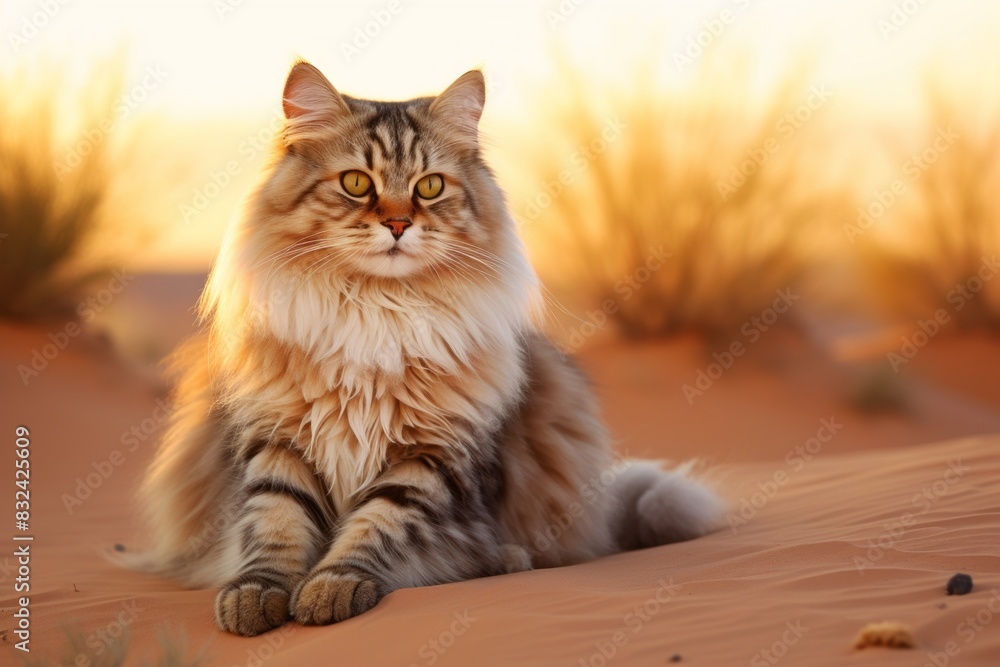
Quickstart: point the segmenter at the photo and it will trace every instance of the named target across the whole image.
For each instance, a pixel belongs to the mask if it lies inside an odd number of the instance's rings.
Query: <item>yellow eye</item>
[[[443,192],[443,177],[439,174],[431,174],[420,179],[416,185],[416,192],[418,196],[424,199],[432,199],[437,197]]]
[[[372,182],[370,177],[362,171],[356,170],[350,170],[342,174],[341,179],[341,185],[348,194],[355,197],[361,197],[369,193],[372,188]]]

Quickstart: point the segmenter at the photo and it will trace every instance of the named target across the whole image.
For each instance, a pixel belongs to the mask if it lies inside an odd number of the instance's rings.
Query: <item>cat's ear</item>
[[[451,128],[457,139],[474,147],[478,145],[478,125],[484,107],[486,87],[482,72],[475,69],[462,75],[442,93],[434,99],[430,106],[430,113]]]
[[[289,144],[327,136],[350,116],[350,109],[345,101],[319,69],[305,61],[300,61],[293,66],[286,80],[283,95],[283,108],[286,119],[285,142]]]

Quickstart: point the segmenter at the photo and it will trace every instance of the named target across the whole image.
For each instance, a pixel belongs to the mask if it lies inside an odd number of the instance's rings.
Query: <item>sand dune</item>
[[[660,665],[673,659],[692,665],[945,665],[996,665],[1000,648],[1000,437],[972,437],[904,448],[890,437],[878,448],[879,428],[845,415],[846,428],[826,442],[809,442],[831,405],[807,403],[808,391],[788,410],[804,414],[801,433],[744,429],[739,446],[701,450],[722,463],[716,470],[732,500],[731,526],[701,540],[617,556],[578,566],[393,593],[368,614],[335,627],[305,628],[295,625],[249,640],[221,634],[211,622],[213,591],[186,591],[166,581],[115,569],[99,555],[113,543],[133,546],[138,527],[130,493],[154,446],[163,415],[155,395],[127,371],[101,360],[82,338],[74,341],[25,386],[9,372],[2,381],[8,434],[17,423],[29,426],[32,436],[32,528],[36,539],[32,570],[32,657],[48,655],[64,664],[100,664],[123,628],[131,638],[129,665],[159,653],[158,636],[168,622],[185,634],[190,654],[204,648],[212,665]],[[647,414],[627,438],[644,454],[671,455],[671,423],[681,412],[670,408]],[[896,621],[909,625],[917,645],[914,649],[851,648],[855,635],[867,622]],[[0,664],[15,664],[11,555],[7,548],[0,560],[0,630],[8,631],[0,645]],[[25,361],[46,339],[46,331],[2,328],[0,354],[10,369]],[[615,355],[661,362],[678,354],[640,347],[638,353],[607,350],[584,357],[607,394],[616,380],[609,369]],[[971,574],[976,586],[966,597],[946,596],[945,583],[956,571]],[[728,405],[730,420],[745,424],[734,391],[744,381],[737,378],[715,390]],[[636,422],[624,401],[611,401],[609,417],[618,432]],[[66,657],[66,626],[82,634],[82,653]],[[3,465],[5,479],[14,479],[9,455]],[[675,399],[661,387],[663,406]]]

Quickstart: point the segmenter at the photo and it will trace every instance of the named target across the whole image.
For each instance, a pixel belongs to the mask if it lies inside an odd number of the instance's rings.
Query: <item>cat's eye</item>
[[[370,177],[362,171],[356,170],[345,171],[341,176],[341,185],[348,194],[355,197],[361,197],[369,193],[372,188],[372,181]]]
[[[437,197],[442,193],[444,184],[441,174],[431,174],[422,178],[417,182],[415,190],[419,197],[425,199],[432,199]]]

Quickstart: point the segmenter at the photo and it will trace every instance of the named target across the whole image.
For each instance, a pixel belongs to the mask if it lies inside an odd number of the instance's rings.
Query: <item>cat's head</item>
[[[351,279],[411,280],[447,276],[478,280],[509,259],[513,227],[501,194],[480,154],[478,125],[485,100],[485,80],[478,70],[464,74],[438,96],[399,102],[380,102],[357,99],[340,94],[316,67],[301,61],[292,68],[284,87],[283,106],[286,120],[281,154],[272,175],[261,191],[253,234],[261,259],[273,257],[283,270],[299,272],[332,272]]]

